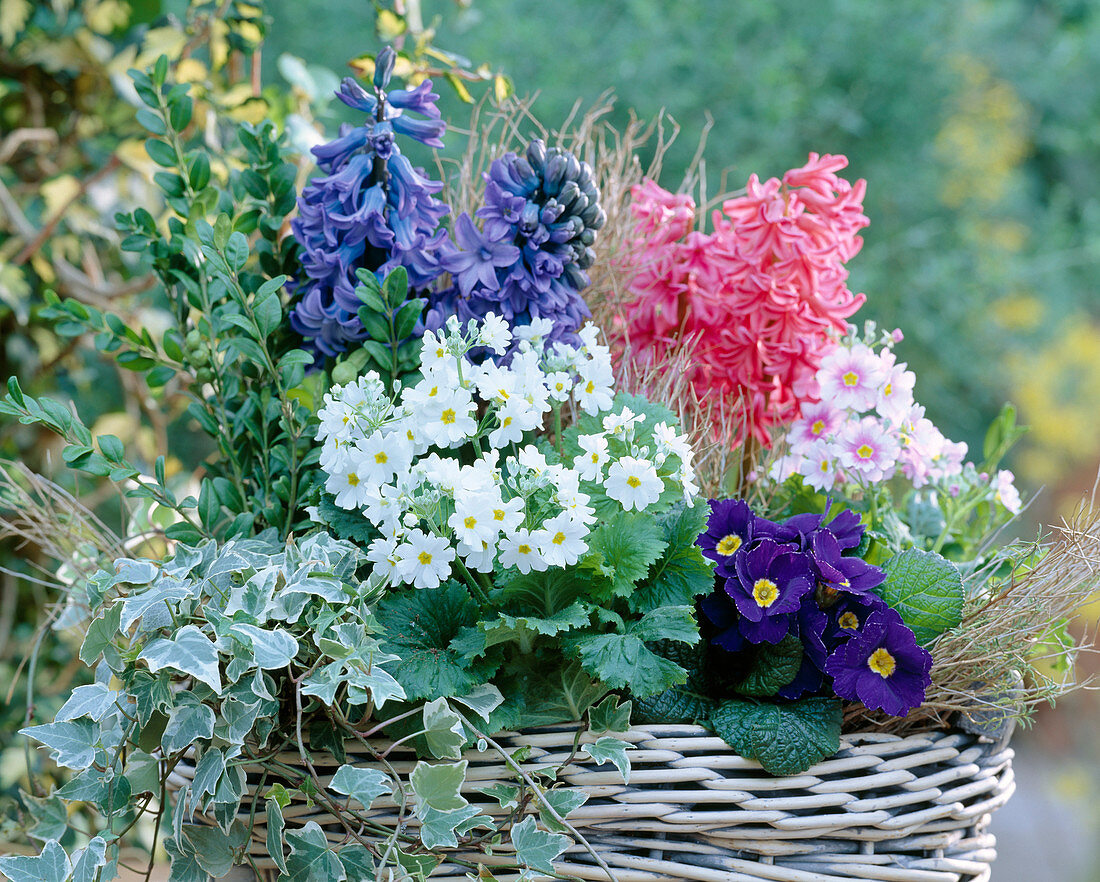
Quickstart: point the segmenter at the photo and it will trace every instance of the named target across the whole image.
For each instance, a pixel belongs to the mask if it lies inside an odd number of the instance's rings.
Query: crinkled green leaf
[[[666,605],[692,605],[697,597],[710,591],[714,584],[713,565],[695,544],[696,537],[705,530],[709,511],[708,506],[698,503],[691,507],[680,503],[657,519],[666,543],[666,552],[655,564],[649,575],[626,600],[633,611],[638,612]]]
[[[910,548],[887,561],[883,567],[887,574],[885,582],[876,589],[879,596],[897,611],[922,645],[928,643],[940,634],[960,623],[965,595],[962,578],[956,565],[934,552]]]
[[[649,649],[640,637],[629,634],[600,634],[581,637],[571,641],[585,670],[595,678],[613,689],[629,688],[634,696],[643,697],[661,692],[673,686],[686,682],[687,676],[683,668]]]
[[[572,840],[567,836],[556,833],[552,833],[539,829],[534,818],[529,816],[513,826],[510,832],[512,843],[516,850],[517,860],[526,867],[547,873],[554,873],[553,861],[572,844]]]
[[[716,706],[716,702],[708,697],[692,690],[687,683],[683,686],[676,686],[655,695],[634,700],[635,707],[633,717],[635,722],[644,724],[698,723],[707,719]]]
[[[692,606],[662,606],[645,613],[639,620],[628,625],[629,633],[646,641],[664,640],[685,643],[691,645],[697,642],[699,634]]]
[[[498,614],[497,618],[479,622],[476,628],[466,629],[455,639],[452,646],[470,658],[482,656],[491,646],[514,641],[529,647],[538,636],[554,636],[562,632],[584,627],[590,623],[591,614],[584,603],[575,602],[564,608],[546,617],[520,615]]]
[[[715,732],[741,755],[759,761],[766,771],[776,775],[791,775],[800,773],[838,751],[843,706],[839,700],[826,698],[807,698],[784,704],[758,703],[754,701],[731,700],[722,704],[712,713],[710,722]]]
[[[466,694],[485,680],[484,669],[470,663],[451,647],[451,643],[462,628],[475,626],[479,617],[478,607],[464,587],[455,582],[449,582],[434,589],[408,589],[387,594],[378,605],[377,618],[385,636],[383,648],[399,657],[391,670],[410,700]]]
[[[610,516],[591,532],[587,538],[590,551],[581,559],[580,566],[598,575],[597,584],[606,584],[608,593],[615,596],[627,596],[634,592],[635,583],[646,577],[651,567],[664,553],[666,546],[664,534],[653,515],[647,512],[621,511]]]
[[[775,695],[782,687],[790,683],[797,675],[802,663],[803,651],[801,640],[792,635],[787,635],[777,644],[761,643],[755,649],[752,664],[748,672],[735,688],[742,694],[755,697],[766,697]]]
[[[195,625],[185,625],[171,638],[159,638],[148,644],[138,657],[146,662],[151,670],[155,672],[163,668],[171,668],[206,683],[216,692],[221,693],[222,686],[217,649],[214,643]]]

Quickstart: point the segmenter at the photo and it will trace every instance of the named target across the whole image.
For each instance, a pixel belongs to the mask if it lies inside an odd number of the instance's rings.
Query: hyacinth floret
[[[432,147],[441,147],[445,129],[429,79],[410,90],[386,90],[395,54],[388,48],[378,54],[372,91],[368,91],[351,78],[345,78],[336,95],[344,104],[369,116],[361,126],[343,125],[338,138],[312,149],[322,175],[313,178],[299,197],[299,215],[290,226],[301,247],[302,276],[293,284],[297,301],[290,315],[291,326],[325,356],[335,356],[367,336],[356,314],[361,304],[355,270],[367,267],[382,278],[398,265],[406,268],[411,288],[425,288],[442,273],[436,253],[447,239],[439,224],[450,209],[434,197],[443,187],[409,162],[399,149],[398,137],[406,137]]]
[[[454,286],[435,295],[426,324],[438,328],[449,314],[457,315],[461,322],[481,318],[490,311],[503,316],[514,328],[542,318],[554,322],[550,340],[576,345],[578,330],[590,313],[580,293],[590,282],[585,270],[592,265],[597,232],[606,221],[591,166],[559,147],[548,147],[538,139],[531,142],[523,156],[511,151],[493,161],[485,177],[484,205],[474,213],[483,226],[480,231],[465,213],[456,222],[455,243],[440,256],[440,264],[452,274]]]

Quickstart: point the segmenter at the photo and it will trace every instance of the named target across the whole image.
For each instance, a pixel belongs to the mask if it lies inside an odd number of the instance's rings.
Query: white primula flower
[[[621,504],[625,510],[635,509],[641,511],[658,500],[664,488],[663,482],[652,463],[646,460],[628,456],[620,459],[610,465],[605,485],[607,495]]]
[[[500,529],[492,517],[492,509],[498,500],[487,494],[461,494],[456,496],[454,513],[448,518],[448,523],[460,543],[479,548],[482,542],[495,542]]]
[[[442,332],[438,334],[428,329],[424,334],[422,339],[421,362],[421,369],[425,374],[451,367],[454,360],[448,346],[446,338]]]
[[[363,506],[372,485],[364,479],[364,475],[360,473],[358,463],[349,456],[337,470],[330,473],[326,479],[325,488],[327,492],[334,496],[335,505],[346,510],[355,510]]]
[[[574,564],[589,550],[584,538],[589,532],[587,526],[572,519],[565,511],[544,523],[542,529],[537,531],[534,535],[538,542],[538,551],[549,566],[564,567]]]
[[[495,364],[488,360],[484,365],[472,371],[471,376],[480,396],[487,401],[503,404],[508,402],[515,397],[519,397],[523,394],[520,388],[521,378],[513,371]]]
[[[542,341],[546,337],[553,331],[554,325],[553,321],[543,318],[533,318],[531,323],[525,326],[518,326],[513,329],[514,335],[521,340],[527,341],[533,344],[541,345]]]
[[[371,484],[387,483],[394,475],[406,473],[410,468],[413,454],[412,446],[402,432],[393,432],[385,433],[379,430],[374,432],[368,437],[357,442],[348,454],[356,464],[360,475]]]
[[[489,444],[494,448],[502,448],[510,444],[518,443],[522,439],[524,432],[531,429],[529,416],[530,412],[527,401],[522,398],[516,397],[508,400],[496,413],[498,424],[488,435]]]
[[[322,470],[329,474],[339,470],[347,460],[350,446],[350,442],[336,437],[329,437],[324,440],[321,449],[319,459],[319,464]]]
[[[521,573],[525,574],[532,571],[544,571],[549,567],[538,551],[538,542],[540,537],[521,527],[511,534],[505,535],[501,538],[498,546],[500,551],[499,562],[502,567],[516,566]]]
[[[396,569],[401,581],[419,588],[435,588],[450,576],[451,564],[455,558],[455,550],[445,538],[433,535],[428,535],[418,529],[409,532],[402,543],[396,549],[397,562]]]
[[[364,496],[362,506],[364,517],[384,533],[393,533],[399,528],[404,510],[402,503],[403,499],[402,491],[395,485],[389,484],[369,487]]]
[[[481,542],[475,546],[460,544],[458,548],[458,553],[463,559],[467,567],[481,573],[489,573],[494,572],[497,550],[495,545],[487,542]]]
[[[692,457],[692,450],[686,437],[677,433],[675,429],[664,422],[660,422],[654,426],[654,438],[656,442],[658,452],[666,455],[670,454],[675,456],[683,462],[690,462]]]
[[[587,322],[578,330],[577,335],[586,349],[590,350],[598,346],[599,330],[595,324],[591,322]]]
[[[578,440],[582,453],[575,457],[573,465],[583,480],[597,482],[603,481],[603,468],[609,459],[607,438],[601,434],[579,435]]]
[[[550,467],[544,455],[533,444],[528,444],[519,450],[518,461],[520,466],[539,476],[546,475]]]
[[[496,500],[491,509],[492,520],[497,529],[504,533],[512,533],[523,523],[525,516],[525,500],[519,496],[506,500]]]
[[[423,482],[451,495],[455,494],[462,484],[462,465],[458,460],[450,457],[440,457],[437,453],[433,452],[419,461],[414,467],[413,474],[422,477]]]
[[[644,413],[635,415],[629,408],[623,407],[621,412],[604,416],[602,424],[606,433],[620,437],[626,435],[635,425],[644,421],[646,417]]]
[[[439,392],[417,409],[417,416],[420,421],[419,431],[429,443],[441,447],[453,447],[458,446],[477,433],[477,421],[473,418],[474,402],[469,391],[460,387],[453,387]]]
[[[578,405],[587,413],[594,416],[610,409],[613,405],[614,394],[613,392],[614,378],[609,355],[606,360],[602,358],[590,360],[578,367],[578,379],[574,387],[573,393]]]
[[[400,539],[395,536],[388,537],[382,536],[372,540],[366,555],[367,560],[374,565],[373,570],[374,574],[387,579],[391,584],[398,579],[397,572],[398,557],[396,553]]]
[[[569,374],[563,371],[556,371],[546,376],[546,383],[550,398],[555,401],[559,402],[563,402],[569,399],[573,386],[573,382]]]
[[[512,341],[512,334],[508,325],[503,318],[497,316],[490,311],[484,318],[477,341],[482,345],[491,348],[496,355],[503,355]]]

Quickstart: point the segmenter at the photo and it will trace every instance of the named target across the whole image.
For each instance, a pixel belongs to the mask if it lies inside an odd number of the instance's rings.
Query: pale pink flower
[[[807,446],[803,453],[803,457],[798,470],[803,477],[803,483],[817,490],[826,492],[832,489],[839,477],[837,466],[836,451],[830,443],[822,439],[814,442]]]
[[[994,492],[994,499],[1012,514],[1018,514],[1022,508],[1022,501],[1018,490],[1014,484],[1014,474],[1008,470],[999,470],[991,485]]]
[[[886,368],[884,382],[879,390],[875,408],[881,416],[897,426],[903,423],[911,413],[914,402],[913,393],[916,377],[912,371],[907,370],[907,363],[893,363]]]
[[[802,417],[792,422],[787,438],[793,451],[800,451],[807,446],[836,433],[844,420],[844,413],[825,401],[802,404]]]
[[[881,359],[865,344],[857,343],[850,347],[838,347],[825,357],[817,374],[822,400],[827,401],[835,408],[865,411],[874,407],[885,376]]]
[[[891,477],[895,470],[900,449],[899,443],[889,428],[873,417],[865,417],[857,422],[852,422],[843,427],[837,442],[840,463],[850,472],[869,483],[876,483]]]

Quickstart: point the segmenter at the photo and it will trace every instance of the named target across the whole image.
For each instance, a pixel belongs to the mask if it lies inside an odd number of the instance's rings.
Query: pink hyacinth
[[[857,232],[868,224],[861,207],[866,182],[849,183],[835,174],[847,165],[846,157],[811,154],[807,165],[761,183],[753,174],[743,196],[727,200],[713,218],[713,233],[695,231],[696,207],[690,196],[669,193],[649,179],[632,190],[635,223],[626,261],[631,280],[621,326],[615,329],[618,345],[630,344],[633,359],[657,365],[685,345],[691,346],[693,369],[691,380],[696,396],[736,417],[741,427],[737,442],[750,436],[768,447],[770,427],[798,418],[802,403],[820,395],[815,376],[822,360],[865,298],[848,290],[845,264],[863,245]]]

